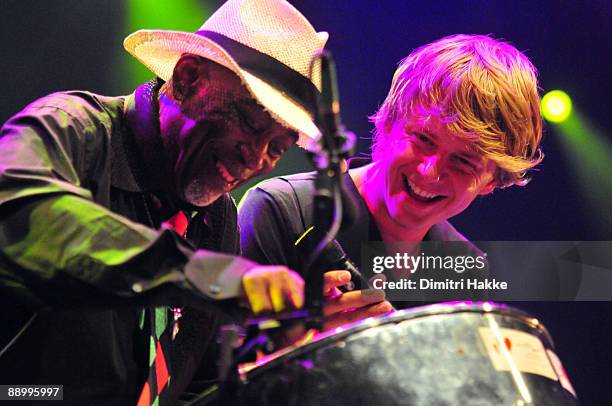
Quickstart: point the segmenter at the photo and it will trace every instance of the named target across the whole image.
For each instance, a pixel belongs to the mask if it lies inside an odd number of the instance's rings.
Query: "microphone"
[[[320,57],[321,65],[321,96],[319,106],[319,112],[321,124],[324,128],[324,133],[329,134],[334,136],[344,131],[340,117],[340,108],[335,63],[330,52],[323,50]],[[336,147],[334,145],[327,147]]]
[[[357,267],[348,256],[337,240],[333,239],[320,254],[318,262],[322,264],[331,264],[331,266],[327,266],[323,271],[338,270],[346,270],[351,273],[351,278],[352,288],[347,288],[347,290],[360,290],[372,288],[372,287],[368,279],[363,276]],[[315,243],[312,239],[312,234],[308,233],[301,244],[308,246]]]
[[[331,53],[329,51],[323,50],[320,55],[321,67],[321,94],[319,104],[319,121],[324,134],[329,135],[323,138],[323,148],[329,151],[333,150],[340,153],[331,155],[346,157],[352,154],[356,137],[354,134],[347,131],[341,121],[339,95],[335,63]],[[343,183],[340,187],[342,198],[343,217],[341,228],[343,230],[349,229],[355,222],[358,216],[359,207],[356,201],[346,192]]]
[[[373,287],[371,282],[376,276],[368,279],[360,272],[356,265],[352,262],[339,243],[334,239],[322,255],[334,256],[339,257],[338,263],[339,265],[338,269],[344,269],[350,272],[351,276],[351,281],[346,285],[342,286],[339,288],[343,293],[354,290],[378,290]],[[392,310],[396,310],[394,306]]]
[[[336,262],[339,266],[338,269],[344,269],[351,273],[351,277],[352,287],[345,289],[348,290],[356,290],[373,289],[368,279],[363,276],[357,267],[350,259],[339,243],[335,240],[333,240],[325,251],[324,255],[336,256],[340,259]]]
[[[354,133],[347,131],[341,120],[338,85],[335,62],[331,53],[326,50],[322,50],[319,55],[321,63],[321,91],[318,106],[318,123],[322,130],[323,144],[321,147],[324,149],[338,151],[340,156],[347,157],[353,154],[356,138]],[[321,139],[317,139],[313,142],[318,143]]]

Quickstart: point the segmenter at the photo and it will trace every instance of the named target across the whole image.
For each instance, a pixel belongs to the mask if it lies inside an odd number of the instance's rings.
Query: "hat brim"
[[[198,55],[217,63],[231,70],[239,77],[250,92],[279,123],[298,132],[299,136],[297,144],[304,148],[308,146],[318,137],[319,132],[310,115],[304,108],[287,96],[263,80],[242,69],[226,51],[212,40],[193,33],[163,30],[141,30],[127,36],[124,42],[125,49],[160,78],[167,81],[171,78],[176,63],[182,54],[187,53]]]

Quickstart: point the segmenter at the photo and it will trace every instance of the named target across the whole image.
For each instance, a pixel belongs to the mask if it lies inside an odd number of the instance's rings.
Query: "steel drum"
[[[326,333],[306,345],[287,349],[260,361],[256,367],[241,369],[242,382],[230,403],[238,405],[428,405],[511,405],[515,406],[536,405],[579,405],[578,401],[554,349],[552,340],[545,327],[534,318],[519,310],[507,306],[491,303],[460,302],[430,305],[396,312],[350,324]]]

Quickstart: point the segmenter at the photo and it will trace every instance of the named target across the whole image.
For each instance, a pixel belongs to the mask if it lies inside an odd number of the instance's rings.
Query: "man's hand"
[[[324,274],[324,294],[325,298],[324,309],[324,330],[330,329],[365,318],[384,314],[393,310],[392,306],[385,298],[384,291],[373,289],[354,291],[343,293],[337,287],[347,284],[351,279],[351,274],[347,271],[340,270],[338,271],[329,271]]]
[[[242,284],[246,298],[252,311],[256,315],[268,312],[279,312],[301,308],[304,303],[304,282],[300,275],[283,266],[258,266],[248,271],[242,278]]]
[[[324,330],[332,329],[341,325],[367,318],[384,314],[393,310],[392,306],[385,298],[383,291],[372,289],[343,293],[337,288],[351,281],[351,274],[347,271],[339,271],[329,271],[324,274],[324,292],[325,299],[323,311],[324,315]],[[252,309],[255,314],[270,310],[279,311],[283,310],[282,304],[286,303],[295,309],[303,306],[303,281],[298,274],[281,266],[261,266],[250,271],[243,277],[243,284]],[[284,329],[281,336],[277,337],[276,345],[282,348],[292,345],[298,345],[305,344],[313,339],[317,334],[316,330],[305,330],[303,322]]]
[[[324,274],[324,295],[325,299],[323,311],[324,315],[324,330],[329,330],[339,326],[366,318],[381,315],[392,311],[393,307],[389,302],[384,300],[385,296],[383,291],[372,289],[342,293],[337,287],[347,284],[352,279],[349,271],[340,270],[338,271],[329,271]],[[300,323],[284,330],[283,335],[276,344],[281,348],[291,345],[298,345],[307,343],[317,335],[315,330],[304,331],[304,325]]]

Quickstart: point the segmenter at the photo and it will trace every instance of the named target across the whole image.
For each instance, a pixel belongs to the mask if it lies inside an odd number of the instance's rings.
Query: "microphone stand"
[[[255,327],[259,330],[267,330],[263,325],[275,324],[268,329],[276,328],[287,322],[304,321],[306,328],[323,329],[323,274],[325,270],[320,262],[320,255],[329,243],[334,240],[342,221],[342,193],[343,183],[342,162],[353,154],[356,136],[345,129],[340,120],[337,84],[334,59],[329,51],[322,50],[313,57],[310,68],[312,77],[313,66],[317,61],[321,62],[322,79],[321,93],[315,94],[317,110],[314,114],[316,123],[321,135],[309,148],[309,154],[317,173],[315,184],[313,237],[318,243],[308,258],[308,270],[304,276],[306,288],[304,310],[275,316],[271,318],[260,318],[247,323],[247,327]],[[235,354],[243,328],[236,325],[224,327],[220,342],[219,385],[211,391],[211,396],[204,394],[189,402],[190,405],[207,404],[219,400],[223,403],[231,402],[240,390],[240,379],[237,366],[253,351],[271,345],[268,335],[262,333],[253,338],[243,346],[243,350]]]
[[[330,51],[322,50],[315,57],[311,65],[320,59],[322,76],[321,92],[318,96],[316,122],[321,134],[316,144],[310,148],[309,155],[316,169],[315,188],[313,211],[314,227],[312,231],[314,240],[319,242],[311,253],[308,260],[308,270],[305,276],[305,310],[309,313],[309,317],[306,321],[306,328],[323,329],[323,298],[324,270],[323,265],[320,261],[320,255],[331,241],[335,239],[342,221],[342,191],[343,183],[342,162],[353,153],[355,138],[354,134],[347,132],[340,121],[340,116],[335,64]]]

